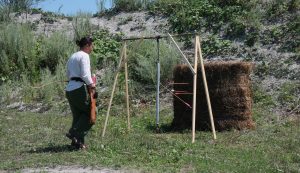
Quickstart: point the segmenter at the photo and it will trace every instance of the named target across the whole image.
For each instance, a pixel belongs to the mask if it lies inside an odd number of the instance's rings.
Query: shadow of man
[[[29,153],[53,153],[68,152],[77,151],[79,150],[74,147],[69,145],[50,145],[46,147],[35,148],[37,149],[31,149],[31,150],[27,152]]]

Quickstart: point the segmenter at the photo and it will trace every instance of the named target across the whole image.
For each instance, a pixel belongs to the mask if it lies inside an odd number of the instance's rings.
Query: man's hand
[[[93,84],[89,85],[88,86],[88,92],[89,92],[91,97],[95,99],[98,97],[98,93],[96,91],[95,85]]]

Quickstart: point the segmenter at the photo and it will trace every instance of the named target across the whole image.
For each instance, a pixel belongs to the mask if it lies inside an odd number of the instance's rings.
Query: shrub
[[[258,84],[253,86],[253,100],[255,104],[260,105],[266,107],[273,107],[277,104],[276,103],[274,99],[271,94],[267,93],[263,88],[259,87],[259,85]]]
[[[126,12],[137,11],[143,9],[145,9],[151,2],[151,0],[113,0],[113,6],[112,10],[118,13],[118,12],[122,12],[122,11]]]
[[[270,6],[267,10],[266,15],[269,16],[267,17],[271,19],[275,19],[277,18],[288,11],[288,2],[284,0],[275,0],[270,2],[272,3],[268,6]]]
[[[138,42],[134,43],[129,49],[129,56],[128,56],[130,63],[129,65],[131,69],[130,72],[130,76],[133,80],[144,84],[148,84],[152,85],[156,84],[157,66],[157,45],[156,41],[145,40],[137,46]],[[172,79],[173,71],[174,66],[179,63],[179,53],[175,49],[175,47],[173,47],[165,41],[161,39],[160,44],[160,54],[161,76],[161,82],[165,82]],[[131,52],[132,49],[135,52]]]
[[[47,38],[45,37],[43,38],[37,43],[39,55],[38,60],[39,58],[39,67],[43,69],[47,68],[53,73],[55,72],[57,64],[58,64],[61,59],[66,60],[71,54],[75,49],[75,44],[69,39],[67,37],[64,33],[58,32],[51,34],[51,37]]]
[[[86,13],[79,13],[74,17],[73,18],[72,25],[75,33],[74,40],[76,40],[80,39],[85,36],[92,35],[92,26],[90,22],[90,19],[91,15]]]
[[[226,29],[225,34],[230,38],[236,38],[244,36],[246,31],[246,25],[241,21],[243,20],[233,20]]]
[[[109,31],[105,30],[100,30],[98,31],[93,33],[94,45],[94,49],[91,55],[91,61],[94,67],[101,69],[108,66],[109,64],[113,64],[116,66],[117,61],[118,61],[121,44],[121,35],[115,34],[110,34]]]
[[[298,82],[286,82],[285,84],[284,82],[280,88],[278,98],[279,103],[285,107],[287,109],[291,110],[295,108],[300,104],[299,96],[300,92],[300,83]]]
[[[229,40],[225,40],[218,37],[214,35],[212,35],[207,38],[207,39],[202,42],[201,47],[202,45],[203,54],[207,56],[224,55],[228,54],[230,52],[230,48],[231,42]]]
[[[5,78],[10,77],[17,79],[24,72],[33,78],[34,78],[38,75],[38,71],[36,58],[35,53],[35,39],[31,30],[29,26],[25,24],[25,25],[11,23],[9,24],[2,24],[0,32],[0,46],[1,52],[0,57],[1,61],[0,68],[1,66],[0,75]]]

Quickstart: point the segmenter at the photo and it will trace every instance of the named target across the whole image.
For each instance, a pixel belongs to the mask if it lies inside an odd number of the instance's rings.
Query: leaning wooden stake
[[[105,135],[107,125],[108,121],[108,118],[109,116],[112,103],[115,90],[116,86],[119,73],[119,69],[121,68],[123,58],[125,49],[125,44],[124,44],[120,54],[120,58],[117,72],[115,76],[113,87],[111,94],[109,105],[106,116],[106,118],[104,126],[102,133],[102,137],[106,136]]]
[[[214,121],[212,111],[210,99],[207,83],[205,71],[203,59],[202,54],[200,41],[199,36],[197,40],[196,38],[197,45],[196,43],[197,47],[197,48],[199,51],[200,58],[200,62],[202,74],[203,81],[206,95],[207,102],[209,113],[211,125],[213,134],[213,138],[216,139],[216,135]]]
[[[199,40],[199,36],[196,36],[195,43],[195,50],[194,65],[194,69],[195,73],[194,74],[193,91],[193,98],[192,121],[192,143],[196,142],[195,141],[195,130],[196,114],[196,102],[197,94],[196,96],[197,92],[197,76],[198,60],[198,41],[196,40]]]
[[[128,129],[129,131],[131,126],[130,123],[130,118],[129,103],[129,99],[128,84],[128,66],[127,61],[126,61],[124,65],[125,67],[125,81],[126,95],[126,99],[127,115],[127,121]],[[124,47],[124,59],[127,60],[127,48],[126,41],[124,44],[125,49]]]

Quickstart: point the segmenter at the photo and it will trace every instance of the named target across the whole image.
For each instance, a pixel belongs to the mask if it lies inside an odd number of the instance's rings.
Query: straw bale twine
[[[249,76],[252,70],[253,66],[251,63],[241,62],[211,62],[205,64],[205,68],[211,103],[214,119],[216,129],[220,131],[234,128],[237,129],[254,128],[254,124],[252,120],[252,101],[251,82]],[[187,65],[177,65],[174,70],[174,83],[180,83],[174,85],[174,91],[181,94],[176,95],[187,103],[192,106],[193,94],[193,76]],[[201,69],[198,69],[197,88],[196,120],[196,129],[201,130],[211,130],[205,92],[202,78]],[[192,110],[176,97],[174,97],[174,118],[171,126],[175,129],[182,129],[191,128],[192,120]],[[188,94],[182,94],[182,92],[186,93]],[[182,84],[187,83],[189,84]]]

